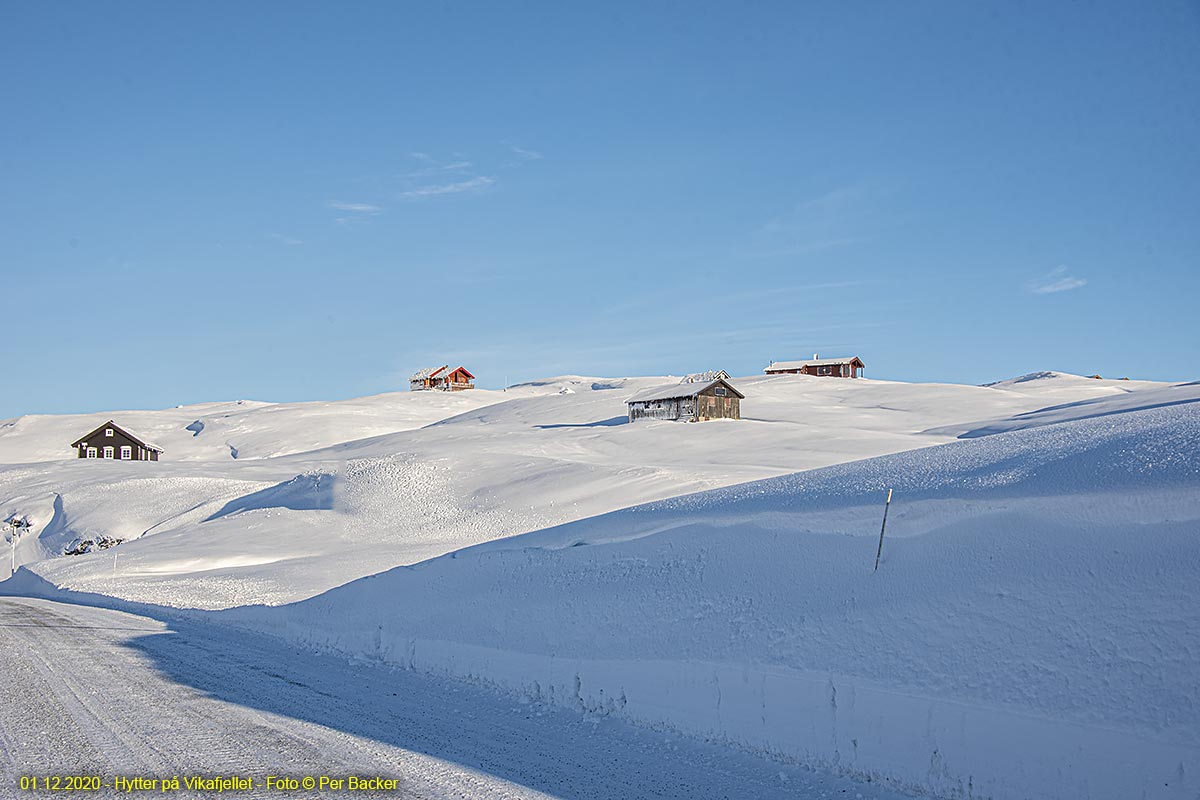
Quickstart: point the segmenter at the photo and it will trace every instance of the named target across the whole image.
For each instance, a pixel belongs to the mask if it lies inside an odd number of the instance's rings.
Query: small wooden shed
[[[114,421],[110,420],[93,431],[72,443],[71,447],[76,450],[77,458],[152,461],[158,461],[162,449],[135,436],[119,426]]]
[[[652,419],[693,421],[703,421],[717,419],[740,419],[740,402],[745,396],[724,378],[715,378],[705,381],[688,381],[651,388],[639,393],[627,400],[629,422],[641,419]]]

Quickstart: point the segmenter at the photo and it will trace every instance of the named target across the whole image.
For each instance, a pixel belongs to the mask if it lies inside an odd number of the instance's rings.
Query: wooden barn
[[[77,452],[77,458],[151,461],[158,461],[163,449],[138,438],[110,420],[71,445]]]
[[[690,381],[651,388],[637,394],[628,400],[628,418],[630,422],[645,418],[666,420],[701,421],[717,419],[740,419],[740,400],[746,397],[724,378],[713,378],[706,381]]]
[[[800,374],[817,376],[855,378],[860,377],[860,371],[865,370],[865,365],[857,356],[842,358],[828,358],[822,359],[815,353],[812,360],[796,361],[773,362],[763,370],[767,375],[792,374]]]
[[[453,391],[473,389],[475,376],[460,365],[451,371],[447,364],[440,367],[422,369],[410,377],[410,390],[415,391],[436,390]]]

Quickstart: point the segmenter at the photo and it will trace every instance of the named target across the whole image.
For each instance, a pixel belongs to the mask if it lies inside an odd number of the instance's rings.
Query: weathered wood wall
[[[718,385],[709,388],[693,397],[635,402],[629,404],[629,422],[641,419],[651,419],[700,421],[716,419],[740,419],[740,399],[726,388],[727,394],[723,396],[716,395],[718,388],[725,388]]]
[[[696,419],[700,420],[719,419],[740,419],[740,399],[726,388],[718,384],[707,389],[697,397],[698,403]],[[717,391],[723,388],[728,393],[724,396],[718,396]]]
[[[629,422],[639,419],[652,419],[677,420],[684,416],[683,399],[678,399],[647,401],[631,403],[629,407]],[[688,402],[687,417],[692,418],[693,406],[691,402],[691,398],[685,398]]]

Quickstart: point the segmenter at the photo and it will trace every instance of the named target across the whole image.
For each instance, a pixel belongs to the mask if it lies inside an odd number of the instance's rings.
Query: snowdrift
[[[216,618],[350,656],[488,682],[535,702],[571,706],[592,714],[614,714],[945,797],[1040,798],[1195,798],[1200,786],[1200,615],[1196,588],[1200,551],[1200,403],[1174,403],[1058,422],[666,500],[474,547],[363,579],[291,606],[223,611]],[[880,571],[872,572],[885,487],[896,489]]]

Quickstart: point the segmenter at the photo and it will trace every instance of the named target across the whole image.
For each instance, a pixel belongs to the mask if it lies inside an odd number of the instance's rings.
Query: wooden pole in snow
[[[881,556],[882,547],[888,512],[890,506],[890,502],[892,498],[892,489],[889,488],[885,504],[885,508],[875,563],[873,570],[877,572]]]

